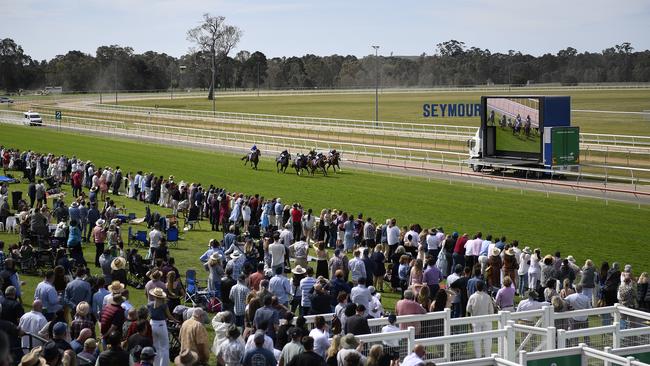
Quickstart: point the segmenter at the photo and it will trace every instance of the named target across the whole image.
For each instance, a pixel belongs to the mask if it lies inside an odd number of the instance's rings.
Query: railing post
[[[414,349],[415,345],[415,329],[413,326],[409,326],[408,328],[409,334],[407,343],[408,351],[407,349],[407,354],[409,354]]]
[[[510,361],[514,362],[516,357],[515,340],[515,332],[513,326],[505,326],[506,333],[505,337],[503,357]]]
[[[566,331],[562,329],[558,329],[560,330],[557,330],[557,349],[561,349],[566,348]]]
[[[554,326],[554,312],[551,306],[543,306],[542,309],[544,311],[543,318],[543,323],[544,327]]]
[[[604,352],[609,353],[611,353],[612,349],[612,347],[607,346],[605,347],[604,348]],[[604,360],[603,366],[610,366],[611,364],[608,360]]]
[[[447,308],[445,308],[444,313],[445,314],[443,326],[443,336],[446,337],[451,335],[451,323],[450,325],[451,317],[451,309]],[[445,343],[443,347],[444,358],[447,362],[451,360],[451,346],[449,343]]]
[[[546,336],[546,350],[551,350],[555,349],[556,343],[556,334],[557,330],[554,326],[550,326],[546,328],[547,333]]]
[[[519,352],[519,364],[522,365],[527,365],[527,352],[524,350],[523,350]]]

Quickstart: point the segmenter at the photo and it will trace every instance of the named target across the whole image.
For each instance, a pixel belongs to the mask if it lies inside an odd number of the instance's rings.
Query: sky
[[[430,0],[399,0],[395,1],[339,0],[315,1],[307,0],[27,0],[0,0],[0,38],[12,38],[35,60],[49,59],[74,49],[94,55],[98,46],[106,45],[131,46],[137,54],[151,50],[178,57],[186,53],[192,45],[186,38],[187,30],[198,25],[204,13],[226,16],[226,23],[238,26],[243,32],[243,37],[231,56],[240,50],[261,51],[268,57],[297,56],[312,54],[323,56],[331,54],[364,56],[373,53],[372,45],[379,45],[380,56],[433,54],[438,43],[453,39],[465,42],[468,47],[486,48],[493,52],[506,52],[511,49],[534,55],[553,53],[570,46],[580,51],[597,52],[623,42],[631,42],[635,50],[650,50],[650,1],[646,0]]]

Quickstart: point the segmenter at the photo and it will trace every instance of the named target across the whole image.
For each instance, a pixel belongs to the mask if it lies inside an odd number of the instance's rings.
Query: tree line
[[[636,52],[631,44],[626,42],[595,53],[588,52],[578,53],[575,48],[569,47],[554,54],[547,53],[538,57],[512,50],[507,53],[493,53],[489,50],[466,46],[463,42],[452,40],[437,44],[431,55],[424,53],[418,56],[367,56],[363,57],[335,55],[327,56],[306,55],[302,56],[268,58],[261,52],[240,51],[231,57],[228,52],[220,52],[200,47],[178,58],[153,51],[135,53],[132,47],[113,45],[98,47],[94,55],[73,50],[48,60],[39,61],[32,58],[13,39],[5,38],[0,41],[0,90],[11,92],[42,89],[46,86],[62,86],[65,92],[81,92],[119,90],[142,91],[175,88],[210,88],[213,69],[216,88],[252,88],[276,89],[299,88],[373,88],[379,75],[380,87],[428,87],[497,84],[560,83],[571,85],[580,83],[629,82],[650,82],[650,50]]]

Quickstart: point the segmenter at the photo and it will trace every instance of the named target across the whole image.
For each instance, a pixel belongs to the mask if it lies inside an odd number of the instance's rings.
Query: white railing
[[[593,363],[598,364],[602,364],[608,366],[612,365],[629,366],[649,366],[648,364],[635,360],[634,357],[623,357],[616,354],[591,348],[584,344],[580,344],[579,346],[575,347],[560,349],[549,351],[534,352],[528,353],[524,351],[520,352],[519,357],[519,365],[527,365],[529,361],[543,361],[547,360],[552,363],[561,358],[572,357],[571,360],[557,361],[566,363],[576,361],[576,365],[589,365]]]

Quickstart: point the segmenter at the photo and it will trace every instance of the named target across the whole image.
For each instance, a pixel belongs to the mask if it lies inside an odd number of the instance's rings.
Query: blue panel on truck
[[[571,125],[571,101],[569,96],[560,96],[556,97],[543,97],[543,127],[563,127]]]

